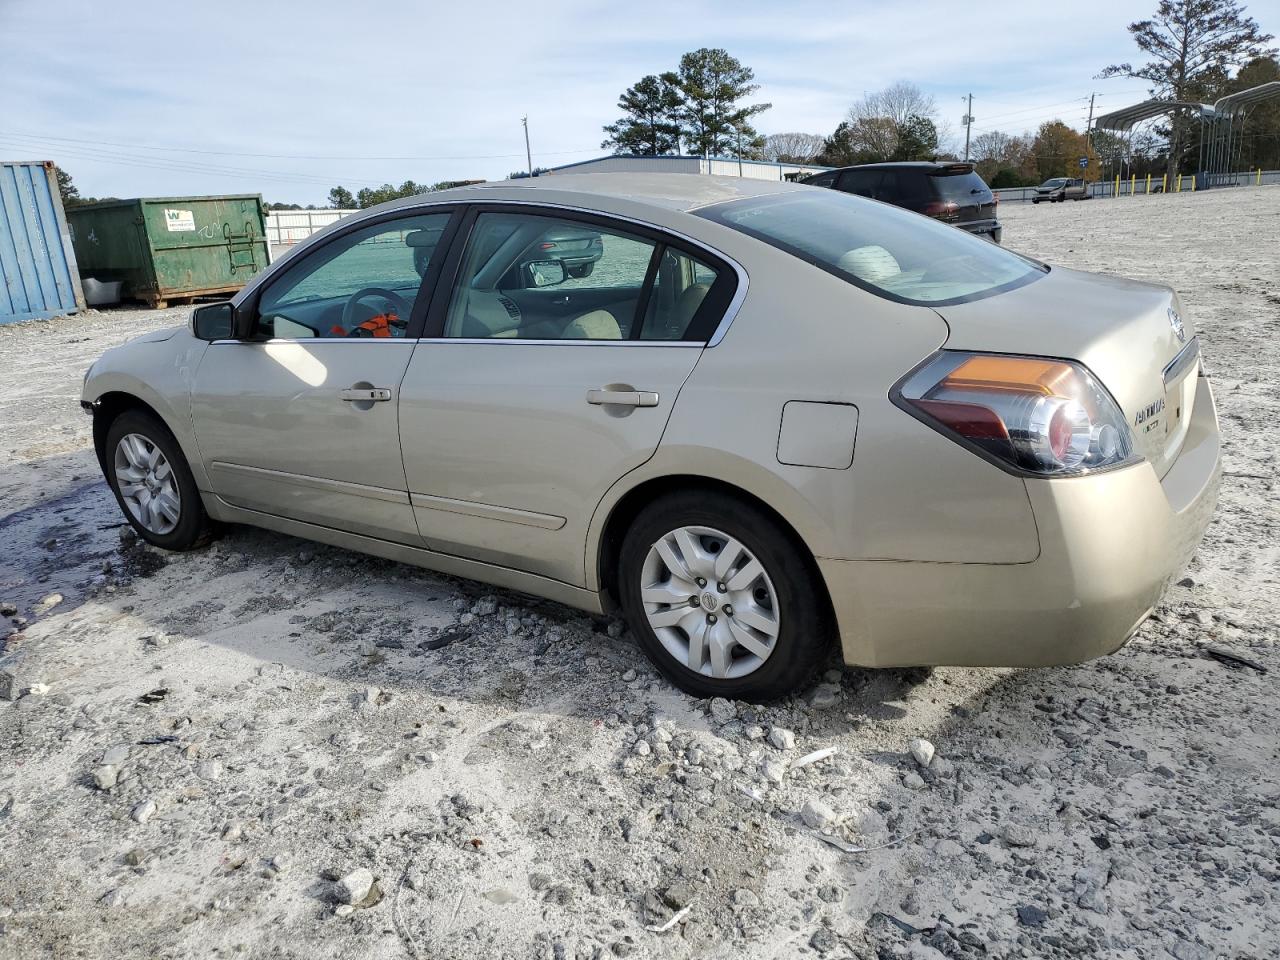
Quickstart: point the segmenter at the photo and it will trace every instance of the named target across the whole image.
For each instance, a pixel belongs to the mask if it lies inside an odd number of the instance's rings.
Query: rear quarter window
[[[742,232],[886,299],[909,304],[937,306],[984,298],[1031,283],[1047,272],[1047,268],[966,232],[897,207],[877,204],[840,192],[798,191],[717,204],[694,211],[697,215]],[[797,302],[803,302],[803,291],[796,291]]]

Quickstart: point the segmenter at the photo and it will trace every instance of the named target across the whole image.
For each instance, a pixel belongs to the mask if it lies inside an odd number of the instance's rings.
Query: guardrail
[[[1199,178],[1192,175],[1182,175],[1170,181],[1166,176],[1116,177],[1107,180],[1095,181],[1089,184],[1089,196],[1093,198],[1104,198],[1193,191],[1199,189],[1241,186],[1280,184],[1280,170],[1255,170],[1226,174],[1201,174]],[[1002,203],[1030,202],[1035,196],[1036,188],[1032,186],[992,189]]]

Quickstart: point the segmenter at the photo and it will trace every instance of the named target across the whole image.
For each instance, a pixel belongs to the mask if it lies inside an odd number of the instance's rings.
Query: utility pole
[[[527,115],[521,118],[524,129],[524,135],[526,143],[526,150],[528,174],[532,179],[533,173],[529,137]]]
[[[973,97],[971,93],[967,95],[967,112],[963,119],[966,129],[966,136],[964,160],[968,162],[970,158],[970,142],[971,126],[973,121],[972,110],[972,101]]]
[[[1094,103],[1096,96],[1096,92],[1091,92],[1088,118],[1086,125],[1086,158],[1087,162],[1092,150],[1092,118],[1094,110]],[[1087,187],[1087,166],[1081,177],[1085,182],[1086,189]],[[1101,170],[1099,170],[1099,176],[1101,176]]]
[[[1088,154],[1091,146],[1092,126],[1092,118],[1094,110],[1094,104],[1096,93],[1091,93],[1088,118],[1086,128],[1086,154]]]

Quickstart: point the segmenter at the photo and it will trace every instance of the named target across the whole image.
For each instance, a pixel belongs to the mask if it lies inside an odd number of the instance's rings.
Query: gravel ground
[[[1132,643],[1114,656],[1079,667],[1041,670],[831,671],[806,696],[765,707],[688,698],[661,682],[618,623],[355,554],[239,527],[198,553],[167,556],[131,542],[98,473],[77,401],[81,372],[104,347],[183,318],[185,311],[114,311],[0,328],[0,601],[11,628],[0,669],[0,957],[552,958],[637,957],[1274,957],[1280,944],[1280,831],[1277,493],[1280,188],[1005,208],[1006,244],[1057,263],[1173,282],[1200,331],[1220,402],[1227,469],[1219,511],[1196,560]],[[1215,644],[1248,662],[1214,659]]]

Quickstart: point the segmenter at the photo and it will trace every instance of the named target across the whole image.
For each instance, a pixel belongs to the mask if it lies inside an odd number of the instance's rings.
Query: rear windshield
[[[887,299],[920,305],[942,305],[978,299],[1030,283],[1048,270],[988,241],[921,215],[835,191],[802,190],[717,204],[695,211],[697,215],[743,232]]]
[[[978,199],[991,196],[990,190],[978,174],[970,172],[950,175],[931,174],[929,178],[933,183],[938,199],[964,204],[971,203]]]

